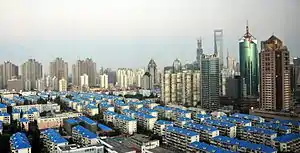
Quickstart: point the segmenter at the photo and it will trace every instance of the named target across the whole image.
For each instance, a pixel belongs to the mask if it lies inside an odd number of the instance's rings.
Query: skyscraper
[[[199,67],[200,67],[201,59],[203,52],[202,45],[202,41],[201,37],[198,41],[197,39],[197,47],[196,58],[196,62]]]
[[[73,64],[72,67],[72,84],[76,86],[80,86],[80,76],[84,75],[82,74],[87,74],[89,81],[88,79],[89,86],[95,86],[96,84],[96,74],[97,76],[96,67],[96,63],[90,58],[86,58],[86,60],[77,60],[76,64]]]
[[[203,55],[201,61],[201,98],[202,108],[210,109],[211,110],[215,110],[219,108],[219,99],[220,87],[219,83],[220,79],[220,63],[219,65],[220,59],[216,56],[218,55],[212,54],[214,55]]]
[[[68,63],[66,62],[61,58],[56,58],[54,61],[50,62],[50,76],[52,77],[56,76],[58,80],[60,80],[64,78],[67,82],[68,78]]]
[[[108,83],[109,85],[108,79],[108,75],[107,74],[104,74],[100,75],[100,87],[106,89],[108,89]]]
[[[245,79],[246,87],[246,95],[244,96],[257,96],[258,94],[258,86],[259,82],[258,69],[258,59],[257,40],[249,33],[249,29],[247,24],[246,28],[246,32],[239,42],[239,49],[240,63],[239,61],[240,69],[240,76]]]
[[[43,76],[42,71],[42,64],[38,62],[34,59],[30,59],[24,63],[21,68],[22,76],[23,82],[24,80],[25,87],[28,87],[27,90],[30,90],[29,87],[32,89],[36,89],[36,80],[41,79],[42,79]],[[30,85],[30,86],[28,85],[29,83]]]
[[[283,45],[283,42],[275,36],[273,35],[267,40],[261,42],[260,63],[261,84],[260,87],[260,105],[261,109],[278,111],[285,110],[289,110],[291,107],[291,95],[290,76],[289,53],[287,47]]]
[[[214,30],[214,53],[218,58],[219,56],[220,63],[219,61],[220,65],[220,69],[223,69],[224,65],[223,58],[223,30],[221,29],[216,29],[218,30]]]
[[[1,88],[7,88],[7,81],[13,79],[13,78],[17,78],[19,75],[19,70],[18,72],[19,67],[18,66],[14,64],[9,61],[5,61],[3,65],[0,65],[1,72],[0,76],[1,75],[0,85],[2,85]]]
[[[145,70],[143,69],[136,69],[135,71],[135,75],[134,84],[138,87],[142,87],[143,77],[145,73]]]
[[[157,66],[154,60],[152,58],[149,62],[148,67],[148,71],[150,74],[150,81],[151,79],[150,84],[151,82],[150,87],[151,88],[153,88],[153,86],[158,84],[158,77]]]

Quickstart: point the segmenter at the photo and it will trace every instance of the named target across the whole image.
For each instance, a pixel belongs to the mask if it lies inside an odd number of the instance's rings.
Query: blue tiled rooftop
[[[12,144],[13,148],[17,149],[18,150],[20,149],[31,148],[31,146],[25,134],[23,133],[18,132],[14,134],[10,137],[11,146]]]
[[[106,111],[102,114],[107,115],[113,116],[111,115],[117,115],[117,113],[110,111]]]
[[[272,130],[268,129],[259,128],[250,126],[247,126],[241,129],[244,131],[246,131],[250,133],[258,133],[266,135],[271,135],[276,134],[276,132]]]
[[[19,122],[23,123],[21,122],[28,122],[30,121],[26,118],[20,118],[19,121]]]
[[[28,112],[33,112],[31,113],[35,112],[39,112],[37,108],[35,107],[33,107],[29,109]]]
[[[218,129],[217,128],[204,125],[201,124],[187,123],[183,126],[186,127],[191,128],[197,130],[201,130],[211,132],[217,131]]]
[[[0,108],[7,108],[7,105],[6,105],[2,103],[0,103]]]
[[[182,109],[176,108],[171,109],[173,110],[173,112],[182,114],[186,114],[190,112]]]
[[[113,107],[113,105],[106,103],[102,103],[101,102],[100,107],[109,108],[109,107]]]
[[[77,124],[78,122],[78,121],[72,118],[70,118],[66,120],[67,123],[72,124]]]
[[[155,122],[155,124],[164,125],[168,125],[173,124],[173,122],[164,120],[159,120]]]
[[[270,153],[276,151],[276,150],[271,147],[265,145],[252,143],[247,141],[241,140],[235,139],[237,138],[232,138],[225,136],[218,136],[213,138],[212,137],[212,141],[217,142],[222,144],[239,146],[241,148],[247,148],[247,149],[260,151],[264,153]]]
[[[220,118],[221,121],[230,122],[236,124],[238,123],[247,124],[251,122],[252,121],[238,118],[236,118],[223,116],[221,117]]]
[[[211,116],[207,114],[197,114],[196,113],[195,118],[201,119],[202,118],[206,119],[211,118]]]
[[[116,118],[127,121],[133,121],[136,119],[134,119],[122,114],[118,114],[114,117]]]
[[[77,118],[84,122],[91,125],[96,125],[97,123],[89,118],[85,116],[80,116]]]
[[[300,134],[298,133],[292,133],[284,135],[278,137],[273,140],[280,143],[285,143],[290,142],[294,140],[300,139]]]
[[[260,121],[261,117],[252,115],[237,113],[233,114],[232,113],[231,117],[239,118],[243,119],[250,120]]]
[[[147,108],[143,107],[139,109],[138,110],[138,111],[146,113],[149,112],[149,113],[158,112],[157,110]]]
[[[194,149],[203,151],[207,153],[234,153],[234,152],[227,150],[224,149],[216,146],[211,145],[201,142],[196,141],[194,142],[190,144],[189,143],[189,147],[194,148]]]
[[[271,129],[275,130],[286,131],[290,129],[289,127],[278,123],[265,122],[263,123],[258,124],[255,126],[262,128]]]
[[[167,126],[165,129],[165,130],[170,132],[174,132],[178,134],[191,137],[193,136],[197,136],[199,134],[195,132],[193,132],[193,131],[182,128],[170,126]]]
[[[137,112],[135,113],[136,117],[140,117],[146,119],[156,118],[154,116],[140,112]]]
[[[0,112],[0,116],[10,116],[8,113],[4,112]]]
[[[94,105],[90,104],[89,104],[85,107],[88,109],[98,109],[98,107]]]
[[[111,131],[113,130],[109,127],[102,124],[98,124],[98,128],[102,130],[102,131],[109,132],[107,131]]]
[[[172,108],[168,107],[160,106],[156,106],[152,109],[159,110],[172,110]]]
[[[46,135],[47,138],[52,142],[56,144],[63,143],[67,143],[68,141],[61,136],[56,130],[52,129],[47,129],[43,131],[42,130],[41,134]]]
[[[229,122],[226,122],[214,120],[205,120],[202,122],[213,126],[219,126],[228,128],[232,127],[236,126],[235,125]]]
[[[287,125],[300,126],[300,121],[288,120],[277,119],[273,119],[269,122],[283,124],[283,125]]]
[[[97,138],[97,135],[94,133],[83,127],[79,125],[78,125],[74,127],[73,126],[72,131],[76,131],[82,135],[84,137],[90,139]]]
[[[183,122],[184,121],[194,121],[190,118],[180,117],[176,119],[178,120],[177,121]]]

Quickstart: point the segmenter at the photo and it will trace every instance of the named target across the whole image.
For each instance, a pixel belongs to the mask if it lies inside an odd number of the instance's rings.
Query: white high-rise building
[[[134,74],[132,69],[123,68],[119,68],[117,71],[117,85],[121,88],[128,88],[128,87],[133,85],[134,83]]]
[[[32,89],[31,86],[31,81],[29,80],[25,80],[24,83],[24,90],[26,91],[30,91]]]
[[[30,81],[30,88],[32,89],[25,89],[27,90],[36,89],[36,80],[41,79],[43,77],[42,72],[42,67],[41,63],[38,62],[34,59],[30,59],[24,63],[21,68],[22,76],[23,81]],[[25,82],[24,83],[25,85]]]
[[[50,62],[50,76],[52,77],[56,76],[58,80],[60,80],[64,78],[67,82],[68,74],[68,63],[63,60],[62,58],[56,58],[54,61]]]
[[[100,76],[100,87],[106,89],[108,89],[108,75],[107,74],[103,74],[101,75]]]
[[[0,66],[0,89],[5,88],[7,88],[7,81],[13,79],[13,78],[17,78],[19,75],[19,67],[9,61],[7,61],[2,64]]]
[[[58,84],[57,77],[54,76],[51,80],[51,89],[56,91],[60,89],[58,89]]]
[[[37,80],[36,81],[36,85],[37,91],[44,91],[45,89],[44,79],[39,79]]]
[[[80,78],[80,87],[83,88],[88,88],[89,86],[89,78],[88,80],[89,76],[87,74],[83,74]]]
[[[88,58],[85,60],[78,60],[76,64],[72,65],[72,81],[73,85],[78,86],[82,85],[81,84],[81,76],[85,74],[88,75],[88,85],[91,86],[95,86],[96,84],[96,79],[97,73],[96,68],[96,64],[92,59]]]
[[[134,82],[137,87],[142,87],[142,79],[145,73],[145,70],[143,69],[137,69],[135,72],[135,81]]]
[[[59,80],[59,91],[67,91],[67,80],[63,78]]]

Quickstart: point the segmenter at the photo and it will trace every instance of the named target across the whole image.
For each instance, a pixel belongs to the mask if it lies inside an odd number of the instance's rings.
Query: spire
[[[249,36],[249,32],[248,19],[246,22],[246,35]]]

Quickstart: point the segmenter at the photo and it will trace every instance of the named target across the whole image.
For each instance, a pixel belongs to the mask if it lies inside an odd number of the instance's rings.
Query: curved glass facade
[[[257,96],[258,94],[259,75],[258,72],[258,54],[257,45],[255,41],[254,43],[255,40],[245,38],[240,41],[239,46],[240,66],[240,73],[241,77],[245,78],[246,91],[246,95],[243,96]]]

